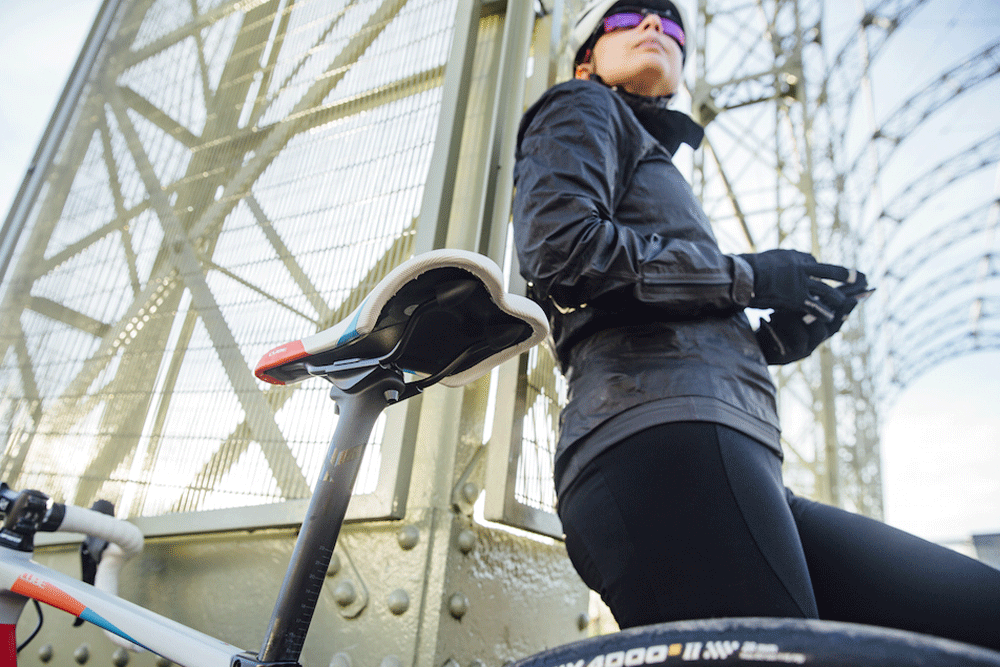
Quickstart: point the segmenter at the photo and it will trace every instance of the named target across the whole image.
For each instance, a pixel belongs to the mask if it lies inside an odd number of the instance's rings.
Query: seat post
[[[321,472],[304,518],[258,659],[260,665],[296,665],[321,591],[369,438],[380,413],[402,394],[406,384],[398,371],[375,366],[348,377],[335,379],[331,395],[339,409],[339,419]]]

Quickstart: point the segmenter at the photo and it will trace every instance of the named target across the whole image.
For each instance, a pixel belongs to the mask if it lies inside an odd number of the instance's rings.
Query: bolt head
[[[353,584],[348,581],[341,581],[336,587],[333,592],[334,599],[341,607],[346,607],[353,603],[357,598],[357,593]]]
[[[350,657],[347,653],[340,652],[334,655],[329,663],[329,667],[352,667],[352,661]]]
[[[457,537],[457,545],[460,551],[464,554],[470,553],[475,547],[477,540],[476,534],[471,530],[465,529],[460,532]]]
[[[463,593],[455,593],[450,597],[448,605],[451,615],[457,619],[461,619],[467,612],[469,608],[469,600]]]
[[[408,593],[402,589],[397,589],[389,594],[387,601],[389,610],[395,615],[400,615],[406,612],[410,605],[410,599]]]
[[[416,526],[409,525],[401,528],[397,534],[397,540],[401,548],[405,550],[413,549],[418,543],[420,534]]]
[[[478,498],[479,494],[479,488],[476,484],[469,482],[463,485],[462,492],[465,501],[470,504],[474,504]]]
[[[79,664],[84,664],[89,661],[90,656],[89,645],[83,644],[76,649],[73,654],[74,660]]]

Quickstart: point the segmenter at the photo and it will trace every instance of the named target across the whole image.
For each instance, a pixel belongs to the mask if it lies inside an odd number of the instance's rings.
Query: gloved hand
[[[869,294],[865,275],[857,272],[847,282],[835,289],[843,300],[834,310],[834,317],[829,321],[824,321],[810,314],[786,310],[775,310],[771,315],[769,320],[761,320],[759,329],[755,333],[759,345],[769,365],[781,365],[794,362],[809,356],[821,343],[839,331],[847,317],[858,303],[858,297]]]
[[[759,345],[766,361],[770,365],[783,365],[800,360],[810,355],[828,336],[826,323],[814,318],[811,323],[804,323],[802,313],[784,310],[776,311],[770,315],[770,321],[761,320],[759,329],[755,333]]]
[[[831,322],[835,318],[837,311],[850,296],[822,281],[823,278],[857,286],[856,281],[850,282],[852,278],[861,275],[842,266],[820,263],[810,254],[788,249],[776,249],[760,253],[738,255],[751,266],[754,274],[754,293],[749,303],[750,307],[788,311],[810,314],[824,322]]]

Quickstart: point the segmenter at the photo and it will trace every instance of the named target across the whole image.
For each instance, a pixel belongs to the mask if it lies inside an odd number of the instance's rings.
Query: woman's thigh
[[[954,551],[926,541],[877,521],[805,499],[793,498],[791,504],[806,555],[821,618],[891,627],[930,634],[1000,649],[1000,571]]]
[[[568,551],[584,581],[603,596],[622,628],[675,620],[729,616],[815,617],[816,611],[796,530],[780,481],[780,461],[764,446],[736,432],[710,423],[677,423],[654,427],[629,438],[595,460],[559,502]]]

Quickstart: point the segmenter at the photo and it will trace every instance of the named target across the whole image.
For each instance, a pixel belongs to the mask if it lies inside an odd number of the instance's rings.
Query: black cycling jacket
[[[728,425],[780,451],[774,386],[744,310],[754,288],[751,268],[740,258],[721,253],[708,219],[690,187],[670,159],[678,141],[670,141],[653,116],[642,114],[660,140],[644,127],[624,96],[598,82],[573,80],[552,87],[524,114],[519,131],[515,169],[514,236],[521,272],[549,317],[556,356],[569,382],[569,401],[561,416],[556,476],[579,468],[597,453],[582,443],[601,431],[602,447],[650,425],[679,421],[709,421]]]

